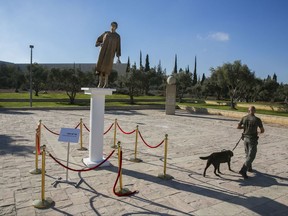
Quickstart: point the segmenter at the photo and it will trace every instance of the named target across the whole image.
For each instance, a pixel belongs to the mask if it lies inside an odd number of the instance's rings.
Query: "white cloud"
[[[221,32],[217,32],[215,33],[211,33],[208,35],[208,39],[219,41],[229,41],[230,38],[228,33]]]
[[[222,32],[212,32],[214,33],[209,33],[208,36],[197,35],[197,38],[201,40],[208,40],[223,41],[229,41],[230,39],[230,37],[228,33]]]

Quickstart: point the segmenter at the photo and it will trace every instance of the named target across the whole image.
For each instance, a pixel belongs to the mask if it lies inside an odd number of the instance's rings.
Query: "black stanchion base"
[[[55,204],[55,203],[52,199],[48,197],[49,198],[47,198],[44,200],[37,200],[33,201],[33,204],[32,205],[36,208],[41,209],[45,209],[49,208]]]
[[[87,151],[88,149],[84,147],[80,147],[82,148],[79,148],[76,150],[81,151]]]
[[[126,194],[132,192],[127,188],[122,188],[122,190],[119,186],[117,187],[116,187],[115,191],[117,192],[115,193],[122,194]]]
[[[36,168],[34,169],[29,171],[30,174],[41,174],[42,172],[42,170],[37,168],[36,170]]]
[[[138,158],[130,158],[130,160],[129,161],[138,163],[143,162],[143,160]]]
[[[118,149],[118,146],[116,145],[111,145],[111,148],[116,149]]]
[[[165,180],[169,180],[174,179],[174,177],[168,174],[158,174],[158,178]]]

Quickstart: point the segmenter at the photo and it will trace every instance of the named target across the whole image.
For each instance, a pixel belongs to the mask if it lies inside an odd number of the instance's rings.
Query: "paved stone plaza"
[[[33,175],[28,172],[35,167],[35,130],[40,119],[51,131],[59,132],[62,127],[74,128],[83,117],[83,122],[89,127],[89,110],[29,110],[25,111],[15,110],[0,110],[1,123],[0,132],[0,165],[1,169],[0,204],[0,215],[16,215],[20,216],[47,215],[109,215],[233,215],[237,216],[256,215],[288,215],[288,128],[280,125],[264,124],[266,132],[260,136],[257,156],[253,166],[255,173],[248,173],[249,179],[244,181],[238,172],[244,161],[244,150],[242,140],[234,152],[231,167],[236,172],[230,172],[226,164],[221,164],[221,170],[223,174],[221,178],[214,175],[212,165],[207,171],[206,179],[202,175],[206,162],[198,157],[205,156],[213,152],[233,148],[240,137],[241,131],[236,129],[238,119],[227,118],[222,116],[189,114],[185,111],[177,110],[176,115],[165,115],[165,110],[155,110],[105,111],[105,131],[117,118],[119,124],[124,131],[133,131],[139,124],[139,129],[145,141],[150,145],[154,146],[160,143],[168,133],[168,149],[167,174],[173,176],[174,180],[163,180],[157,177],[164,171],[163,166],[164,145],[154,149],[147,147],[139,137],[137,157],[143,160],[142,164],[129,161],[134,155],[135,133],[127,136],[117,129],[117,140],[121,141],[123,149],[123,186],[131,191],[138,190],[137,194],[127,197],[118,197],[113,192],[113,187],[118,173],[118,158],[116,151],[109,160],[112,165],[87,172],[77,172],[69,171],[69,177],[71,181],[78,182],[83,179],[78,188],[66,183],[60,183],[54,188],[51,184],[59,177],[65,178],[67,171],[48,156],[46,158],[45,197],[49,197],[55,201],[55,205],[47,209],[37,209],[32,206],[33,201],[41,198],[41,175]],[[58,137],[42,127],[41,145],[46,145],[49,152],[66,165],[67,153],[67,143],[58,143]],[[69,166],[76,169],[85,168],[81,160],[89,156],[89,151],[78,151],[79,144],[71,144]],[[104,155],[108,155],[112,152],[113,128],[104,137]],[[84,146],[88,148],[89,133],[84,129]],[[39,167],[42,161],[39,157]]]

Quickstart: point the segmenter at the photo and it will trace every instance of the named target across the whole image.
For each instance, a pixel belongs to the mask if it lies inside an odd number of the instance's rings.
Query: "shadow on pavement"
[[[26,145],[20,145],[17,143],[22,142],[31,142],[31,140],[25,139],[24,140],[23,136],[13,136],[13,137],[6,135],[0,135],[0,156],[2,155],[9,154],[13,154],[19,156],[23,156],[28,154],[32,154],[33,150],[35,150],[35,147],[30,146]]]
[[[281,177],[273,175],[268,174],[266,173],[262,173],[258,171],[254,171],[255,175],[254,177],[249,178],[245,181],[243,181],[239,184],[242,186],[254,186],[267,187],[275,185],[282,186],[288,186],[288,178]],[[286,183],[281,183],[276,180],[278,179],[284,181],[286,181]]]
[[[28,111],[17,109],[13,110],[15,109],[4,108],[6,109],[0,108],[0,113],[2,114],[17,115],[29,115],[34,114]]]
[[[273,214],[282,214],[283,212],[288,213],[288,209],[286,205],[266,197],[256,197],[244,195],[234,191],[228,190],[224,188],[218,188],[214,185],[208,186],[195,184],[176,179],[170,180],[169,181],[158,178],[147,173],[142,173],[137,171],[125,169],[123,167],[122,171],[123,175],[125,175],[150,182],[151,182],[175,189],[177,190],[184,191],[216,199],[237,205],[242,206],[252,211],[261,215],[265,212],[266,215]],[[272,177],[263,177],[267,179],[254,177],[260,185],[261,180],[264,182],[262,187],[267,187],[276,184],[280,186],[288,186],[285,184],[280,184]],[[106,169],[114,172],[118,172],[118,167],[107,167]],[[191,171],[189,176],[195,175],[195,173]],[[274,206],[270,208],[266,208],[267,205]],[[201,174],[196,173],[199,178]],[[246,182],[247,181],[237,180],[236,181]],[[265,205],[265,211],[262,210]],[[150,200],[146,202],[151,202]]]
[[[121,115],[130,115],[128,116],[142,115],[146,116],[146,114],[144,114],[136,110],[130,110],[126,109],[128,110],[122,109],[124,110],[109,110],[105,111],[105,114]]]
[[[186,117],[197,118],[211,120],[217,120],[233,122],[237,122],[240,121],[236,119],[222,118],[218,115],[217,116],[219,117],[213,117],[213,115],[206,113],[208,114],[193,114],[185,112],[176,112],[175,116],[180,117]]]

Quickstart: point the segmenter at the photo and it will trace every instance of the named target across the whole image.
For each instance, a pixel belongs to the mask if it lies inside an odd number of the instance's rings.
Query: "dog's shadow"
[[[212,179],[219,179],[231,181],[239,181],[239,178],[241,178],[241,175],[237,172],[233,170],[225,170],[225,172],[218,173],[218,175],[210,174],[206,175],[205,178]]]

